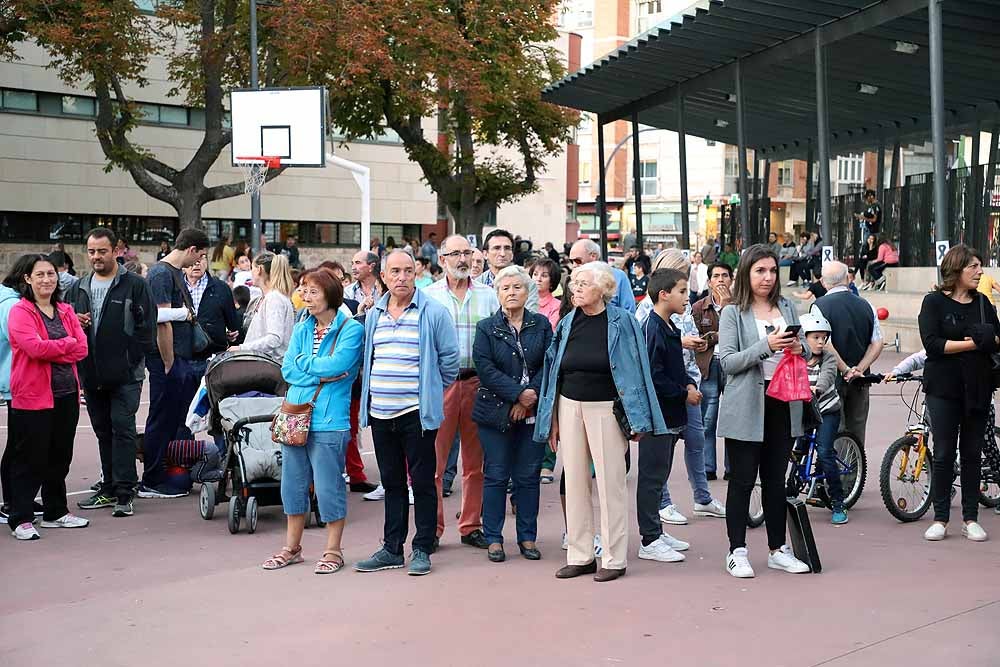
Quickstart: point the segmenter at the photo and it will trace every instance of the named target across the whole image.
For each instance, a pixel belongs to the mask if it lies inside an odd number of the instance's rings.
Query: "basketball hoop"
[[[234,160],[234,164],[240,168],[244,175],[245,181],[245,193],[252,195],[258,193],[266,181],[266,177],[269,169],[275,169],[280,167],[280,158],[276,157],[262,156],[260,157],[238,157]]]

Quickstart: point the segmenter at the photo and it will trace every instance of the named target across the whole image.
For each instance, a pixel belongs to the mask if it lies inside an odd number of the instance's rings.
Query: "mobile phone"
[[[791,333],[797,336],[801,329],[801,325],[797,324],[787,326],[783,332],[785,334]]]

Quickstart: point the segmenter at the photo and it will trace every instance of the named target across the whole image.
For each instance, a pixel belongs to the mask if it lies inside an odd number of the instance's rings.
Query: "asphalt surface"
[[[259,564],[285,542],[281,507],[261,508],[257,534],[228,534],[223,505],[212,522],[199,518],[196,493],[178,500],[137,500],[134,517],[114,520],[108,510],[78,513],[93,519],[87,530],[44,530],[40,541],[22,543],[0,538],[0,666],[49,665],[96,666],[265,665],[531,665],[562,666],[676,664],[707,666],[985,666],[1000,666],[1000,517],[985,509],[980,520],[993,539],[981,544],[961,539],[957,497],[949,538],[936,544],[921,539],[930,519],[900,525],[885,511],[878,492],[877,469],[886,445],[903,433],[908,416],[896,388],[874,388],[868,434],[869,475],[864,494],[844,527],[831,526],[828,510],[809,509],[824,565],[823,574],[792,575],[767,569],[764,529],[751,531],[747,539],[757,578],[739,581],[725,574],[725,520],[691,517],[691,499],[679,446],[670,490],[691,523],[666,529],[693,544],[683,564],[660,564],[634,558],[639,542],[632,501],[629,572],[618,581],[598,585],[588,577],[561,582],[552,575],[564,562],[557,484],[542,486],[538,544],[544,559],[533,563],[517,556],[511,516],[507,523],[508,562],[491,564],[483,551],[460,545],[453,518],[460,505],[460,492],[445,500],[448,525],[430,577],[408,577],[403,569],[362,575],[349,569],[322,577],[311,572],[324,544],[324,531],[307,530],[303,541],[306,563],[275,572],[262,571]],[[349,565],[379,548],[383,506],[351,493],[344,545]],[[86,496],[99,471],[96,441],[84,411],[68,484],[72,504]],[[367,433],[363,453],[370,478],[379,476]],[[710,484],[715,497],[724,502],[727,485],[721,480]],[[886,353],[877,367],[886,370],[898,356]],[[634,469],[628,478],[634,499]]]

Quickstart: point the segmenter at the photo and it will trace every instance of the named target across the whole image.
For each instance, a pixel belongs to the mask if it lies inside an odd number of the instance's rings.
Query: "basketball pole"
[[[370,168],[337,156],[331,152],[326,155],[328,163],[349,170],[361,192],[361,213],[360,217],[361,229],[361,250],[370,250],[371,228],[370,203]]]
[[[249,0],[250,26],[250,87],[254,90],[259,90],[257,23],[257,0]],[[251,247],[255,257],[259,255],[263,249],[261,245],[261,220],[260,191],[259,189],[251,195]]]

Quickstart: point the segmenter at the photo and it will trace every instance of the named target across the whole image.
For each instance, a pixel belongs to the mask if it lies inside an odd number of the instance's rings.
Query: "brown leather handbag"
[[[338,377],[321,379],[309,403],[295,404],[284,399],[278,412],[273,418],[270,429],[272,441],[283,445],[300,447],[306,445],[308,438],[312,415],[316,401],[324,384],[340,380],[347,376],[347,372]],[[342,330],[349,318],[345,317],[335,334],[330,350],[330,355],[334,354],[337,341]]]

